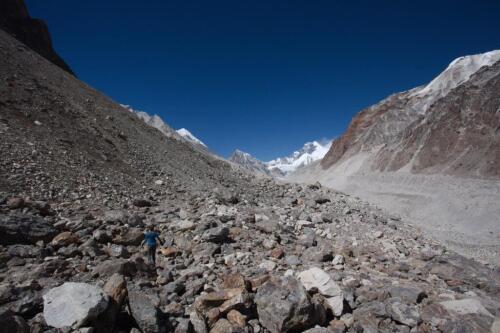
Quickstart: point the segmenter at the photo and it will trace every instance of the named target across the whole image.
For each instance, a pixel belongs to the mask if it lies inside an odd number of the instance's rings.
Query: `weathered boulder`
[[[127,221],[129,216],[126,210],[120,210],[109,210],[104,213],[104,217],[103,217],[106,222],[121,222],[125,223]]]
[[[223,243],[227,241],[228,239],[229,234],[229,230],[228,228],[223,226],[219,226],[219,227],[212,228],[205,231],[202,235],[202,240],[207,242],[218,243]]]
[[[386,310],[393,320],[399,323],[406,325],[410,327],[414,327],[418,325],[421,321],[420,313],[416,307],[412,305],[408,305],[403,303],[401,303],[399,299],[391,299],[386,306]]]
[[[448,311],[453,312],[460,315],[474,314],[483,315],[489,317],[494,317],[481,303],[478,299],[470,298],[465,299],[446,301],[439,303]]]
[[[65,232],[60,233],[55,237],[53,239],[50,244],[56,247],[64,246],[68,246],[72,244],[75,244],[79,242],[79,238],[76,235],[69,231],[65,231]]]
[[[133,201],[133,205],[137,207],[151,207],[152,205],[152,204],[149,200],[145,199],[138,198],[134,200]]]
[[[41,217],[27,214],[17,214],[13,215],[4,215],[0,216],[0,241],[0,245],[21,244],[33,244],[39,241],[50,242],[58,233],[57,229],[51,224]]]
[[[48,326],[57,328],[68,327],[76,325],[81,326],[96,319],[98,315],[105,311],[108,305],[108,298],[105,294],[102,289],[92,285],[84,283],[79,283],[67,282],[62,285],[52,289],[43,296],[44,304],[44,308],[43,312],[45,320]]]
[[[143,292],[135,291],[131,291],[128,293],[129,297],[129,301],[132,313],[132,315],[136,321],[143,333],[152,333],[160,331],[159,311],[157,307],[159,304],[159,298],[155,295],[148,295]]]
[[[343,302],[344,296],[342,290],[330,276],[330,275],[318,267],[314,267],[300,273],[299,273],[298,277],[301,282],[308,291],[311,291],[316,288],[320,294],[326,298],[327,303],[334,315],[339,316],[342,314],[343,308]]]
[[[113,259],[111,260],[107,260],[101,263],[93,269],[93,273],[102,276],[110,276],[117,273],[127,276],[131,276],[135,273],[137,269],[135,264],[131,261],[124,259]]]
[[[134,246],[140,245],[143,239],[144,239],[144,235],[140,228],[128,228],[121,234],[117,236],[113,239],[114,244],[125,245],[136,245]]]
[[[307,292],[300,282],[294,278],[290,277],[280,278],[282,279],[275,278],[268,281],[258,289],[255,299],[259,320],[264,327],[271,332],[284,332],[304,330],[314,325],[314,307]]]
[[[395,297],[400,298],[403,302],[410,303],[415,303],[413,304],[419,303],[422,299],[426,297],[425,292],[420,288],[416,286],[391,286],[388,291],[391,297]]]

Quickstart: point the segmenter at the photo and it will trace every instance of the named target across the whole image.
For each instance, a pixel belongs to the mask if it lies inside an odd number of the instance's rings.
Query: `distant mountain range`
[[[160,116],[156,115],[150,116],[147,112],[135,110],[128,105],[121,104],[121,106],[127,109],[133,113],[147,124],[157,129],[161,132],[167,137],[176,139],[181,140],[190,144],[196,148],[205,152],[208,152],[214,155],[203,142],[196,137],[188,130],[184,128],[179,129],[175,130],[168,125]]]
[[[235,151],[229,159],[230,161],[239,165],[245,169],[252,172],[266,175],[278,178],[283,178],[295,171],[316,161],[321,160],[328,151],[331,145],[331,140],[323,144],[316,141],[305,143],[303,147],[286,157],[282,157],[266,162],[261,161],[252,156],[248,153],[238,150]]]

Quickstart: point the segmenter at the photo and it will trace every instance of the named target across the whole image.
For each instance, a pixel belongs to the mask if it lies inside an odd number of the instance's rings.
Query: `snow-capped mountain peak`
[[[197,144],[201,145],[205,147],[207,146],[200,140],[194,136],[191,132],[184,128],[181,128],[176,131],[179,135],[191,142]]]
[[[232,155],[229,160],[244,167],[246,169],[251,171],[268,175],[280,178],[284,177],[290,173],[300,168],[318,160],[322,159],[329,149],[331,145],[331,141],[323,144],[317,141],[311,141],[313,142],[308,142],[299,150],[286,157],[277,158],[268,162],[263,162],[257,159],[248,153],[237,150]]]
[[[322,144],[317,141],[313,141],[305,143],[303,147],[299,150],[294,152],[289,156],[275,159],[270,161],[266,163],[269,169],[278,169],[285,174],[292,172],[299,168],[310,164],[315,161],[322,159],[329,149],[331,145],[331,141],[327,142],[326,144]]]
[[[441,97],[445,96],[452,90],[470,79],[471,76],[484,66],[490,66],[500,60],[500,50],[496,50],[485,53],[460,57],[452,61],[446,69],[425,86],[421,88],[417,88],[410,96],[413,97],[419,97],[423,99],[417,105],[421,112],[425,112],[431,104]]]

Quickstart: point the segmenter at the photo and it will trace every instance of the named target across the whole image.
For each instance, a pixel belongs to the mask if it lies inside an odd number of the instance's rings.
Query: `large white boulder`
[[[343,308],[343,302],[344,298],[342,290],[338,284],[334,281],[332,279],[328,273],[317,267],[313,267],[298,274],[298,278],[307,291],[311,291],[313,289],[317,289],[320,294],[326,298],[327,303],[334,315],[339,316],[342,314]]]
[[[333,281],[328,273],[317,267],[314,267],[309,269],[298,274],[298,278],[307,290],[309,291],[314,288],[317,288],[320,294],[326,297],[331,297],[338,296],[342,295],[342,291],[335,281]]]
[[[60,286],[52,289],[48,293],[43,296],[44,304],[44,309],[43,313],[47,325],[57,328],[69,327],[77,324],[81,325],[96,318],[100,314],[105,311],[108,305],[108,298],[101,288],[85,283],[79,283],[67,282]]]

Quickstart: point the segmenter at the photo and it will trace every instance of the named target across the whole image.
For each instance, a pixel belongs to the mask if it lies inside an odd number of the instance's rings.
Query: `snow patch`
[[[191,132],[184,128],[181,128],[176,131],[179,135],[191,142],[197,144],[201,145],[205,147],[207,146],[200,140],[194,136]]]

